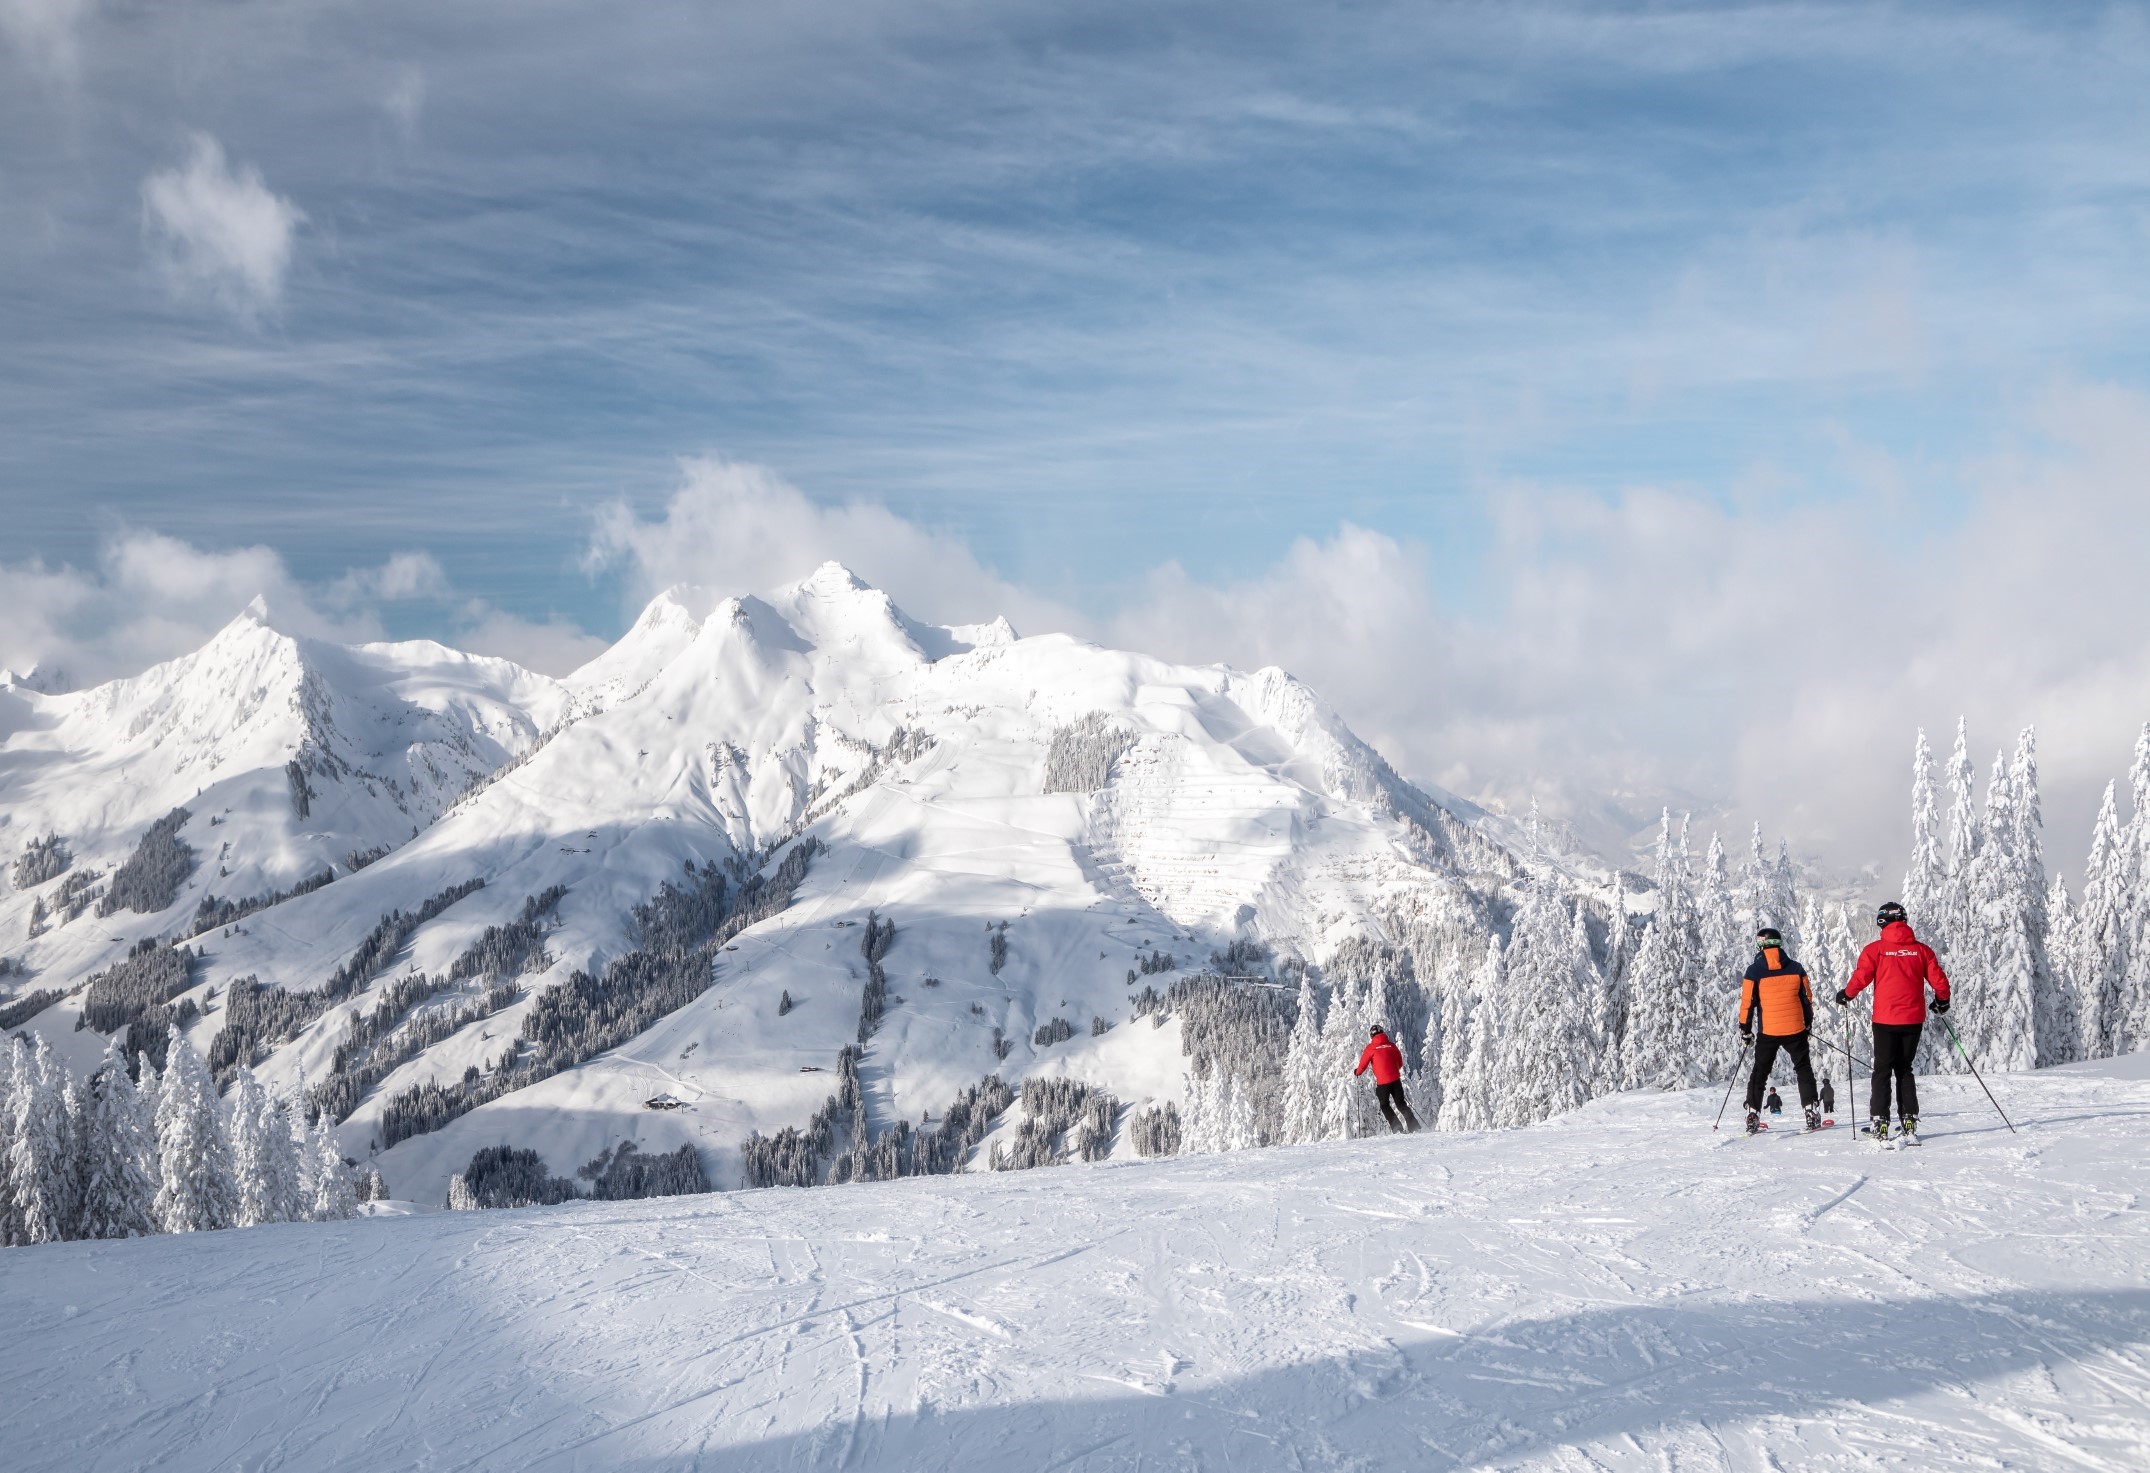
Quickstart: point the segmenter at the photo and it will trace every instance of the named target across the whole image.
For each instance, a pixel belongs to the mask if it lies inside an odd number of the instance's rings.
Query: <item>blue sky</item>
[[[1198,658],[1291,657],[1421,773],[1492,793],[1524,771],[1762,805],[1738,733],[1701,743],[1686,728],[1727,721],[1757,661],[1803,682],[1860,659],[1860,628],[1684,654],[1677,620],[1635,626],[1657,658],[1605,705],[1565,710],[1559,692],[1633,650],[1591,640],[1688,573],[1719,597],[1773,548],[1803,550],[1775,582],[1834,589],[1833,538],[1876,536],[1954,577],[2048,468],[2104,464],[2133,436],[2150,372],[2150,25],[2141,6],[1676,5],[206,4],[17,0],[0,7],[0,562],[28,590],[79,572],[76,604],[0,632],[0,662],[65,656],[85,668],[168,652],[114,636],[129,537],[207,553],[255,547],[326,622],[495,642],[541,662],[618,631],[664,560],[596,529],[673,516],[697,456],[770,468],[797,500],[781,553],[804,557],[831,508],[880,509],[977,575],[880,574],[929,617],[980,618],[992,593],[1044,617]],[[1334,649],[1355,639],[1409,669],[1419,636],[1345,608],[1321,645],[1251,639],[1231,600],[1309,598],[1297,547],[1340,561],[1357,531],[1372,535],[1437,639],[1527,663],[1567,641],[1529,680],[1455,669],[1439,709],[1394,700]],[[1947,676],[1899,672],[1865,743],[1954,717]],[[2035,650],[2022,685],[1987,703],[1997,724],[2072,717]],[[1535,622],[1561,588],[1597,612],[1553,628]],[[1707,531],[1669,561],[1654,515]],[[2096,706],[2123,752],[2135,717]],[[2046,597],[2031,568],[2013,628]],[[1612,721],[1619,761],[1587,750]]]

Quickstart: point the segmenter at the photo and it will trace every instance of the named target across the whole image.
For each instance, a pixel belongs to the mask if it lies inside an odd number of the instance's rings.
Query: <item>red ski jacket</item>
[[[1880,939],[1865,948],[1845,991],[1854,997],[1870,985],[1874,986],[1873,1022],[1886,1025],[1922,1024],[1926,1018],[1926,988],[1930,983],[1937,998],[1945,1000],[1950,997],[1950,984],[1933,949],[1917,940],[1909,924],[1898,922],[1883,928]]]
[[[1362,1075],[1371,1067],[1375,1082],[1381,1085],[1396,1083],[1400,1079],[1403,1063],[1402,1051],[1384,1034],[1375,1034],[1363,1052],[1354,1071],[1355,1076]]]

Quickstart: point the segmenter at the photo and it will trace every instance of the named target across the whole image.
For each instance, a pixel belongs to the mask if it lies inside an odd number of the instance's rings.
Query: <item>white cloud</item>
[[[292,255],[295,230],[307,217],[295,204],[269,190],[257,168],[229,165],[220,142],[206,134],[195,134],[185,163],[149,176],[142,186],[145,226],[176,293],[186,296],[208,296],[249,321],[276,307],[281,300]]]
[[[445,569],[430,552],[420,551],[397,551],[377,568],[350,570],[331,585],[328,596],[338,607],[346,607],[375,602],[443,601],[453,597],[453,589]]]
[[[590,634],[572,622],[556,617],[537,622],[493,607],[479,600],[468,600],[460,610],[453,644],[472,653],[503,657],[534,671],[558,677],[566,675],[607,649],[609,641]]]
[[[2139,488],[2150,454],[2150,398],[2114,388],[2066,386],[2027,411],[2017,454],[1959,470],[1975,488],[1946,526],[1927,520],[1913,470],[1847,441],[1842,482],[1829,497],[1638,486],[1610,496],[1511,483],[1485,498],[1496,535],[1479,573],[1490,594],[1465,610],[1437,584],[1427,550],[1357,525],[1293,544],[1275,565],[1247,579],[1201,580],[1174,563],[1153,570],[1127,605],[1093,617],[1053,603],[994,575],[959,538],[928,530],[873,502],[825,507],[758,467],[696,463],[660,518],[607,509],[592,547],[593,561],[627,563],[639,594],[679,580],[738,590],[770,587],[838,557],[924,619],[962,623],[1005,611],[1026,634],[1060,628],[1171,659],[1281,665],[1308,680],[1405,771],[1472,796],[1519,804],[1535,796],[1601,843],[1650,823],[1657,801],[1692,802],[1737,830],[1755,818],[1802,850],[1845,865],[1901,866],[1913,727],[1944,739],[1961,713],[1986,757],[2025,723],[2039,725],[2054,865],[2074,863],[2098,789],[2124,767],[2137,725],[2149,714],[2150,509]]]
[[[1002,579],[984,566],[961,539],[919,526],[873,501],[823,506],[764,467],[713,460],[685,462],[682,483],[657,519],[645,518],[622,503],[601,510],[587,561],[591,568],[624,566],[637,600],[678,582],[729,592],[764,591],[802,577],[832,558],[890,594],[909,614],[931,622],[964,622],[979,617],[978,610],[1005,613],[1021,631],[1072,626],[1073,613]]]
[[[35,68],[53,76],[72,81],[79,71],[79,28],[97,0],[0,0],[0,34]]]
[[[503,656],[547,674],[563,675],[601,650],[605,642],[558,618],[535,622],[458,594],[437,559],[423,551],[399,551],[377,566],[353,569],[317,586],[295,577],[277,550],[259,546],[212,552],[157,532],[128,529],[108,539],[90,568],[0,563],[0,666],[22,675],[34,668],[71,689],[132,673],[199,647],[258,596],[266,603],[271,624],[283,632],[346,643],[385,639],[382,605],[429,601],[446,605],[446,640],[469,651]]]

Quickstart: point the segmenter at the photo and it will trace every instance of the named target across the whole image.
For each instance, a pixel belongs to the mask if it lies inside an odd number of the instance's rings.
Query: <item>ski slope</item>
[[[0,1375],[10,1469],[861,1469],[2138,1468],[2150,1465],[2150,1076],[2140,1058],[1994,1081],[2022,1129],[2010,1136],[1967,1079],[1929,1084],[1927,1146],[1890,1153],[1836,1132],[1735,1139],[1710,1132],[1715,1093],[1617,1097],[1527,1132],[1412,1137],[1104,1166],[491,1213],[425,1215],[10,1251],[0,1269]]]

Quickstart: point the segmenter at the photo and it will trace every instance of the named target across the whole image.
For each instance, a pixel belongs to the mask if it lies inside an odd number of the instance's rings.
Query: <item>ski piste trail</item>
[[[1793,1147],[1767,1134],[1734,1152],[1709,1127],[1716,1091],[1618,1096],[1523,1132],[1438,1133],[1164,1160],[501,1212],[437,1213],[9,1251],[0,1262],[0,1385],[10,1470],[78,1469],[1441,1469],[2143,1469],[2150,1456],[2150,1056],[1990,1079],[2019,1124],[2012,1136],[1967,1078],[1921,1080],[1931,1141],[1921,1152],[1882,1152],[1845,1130]]]

